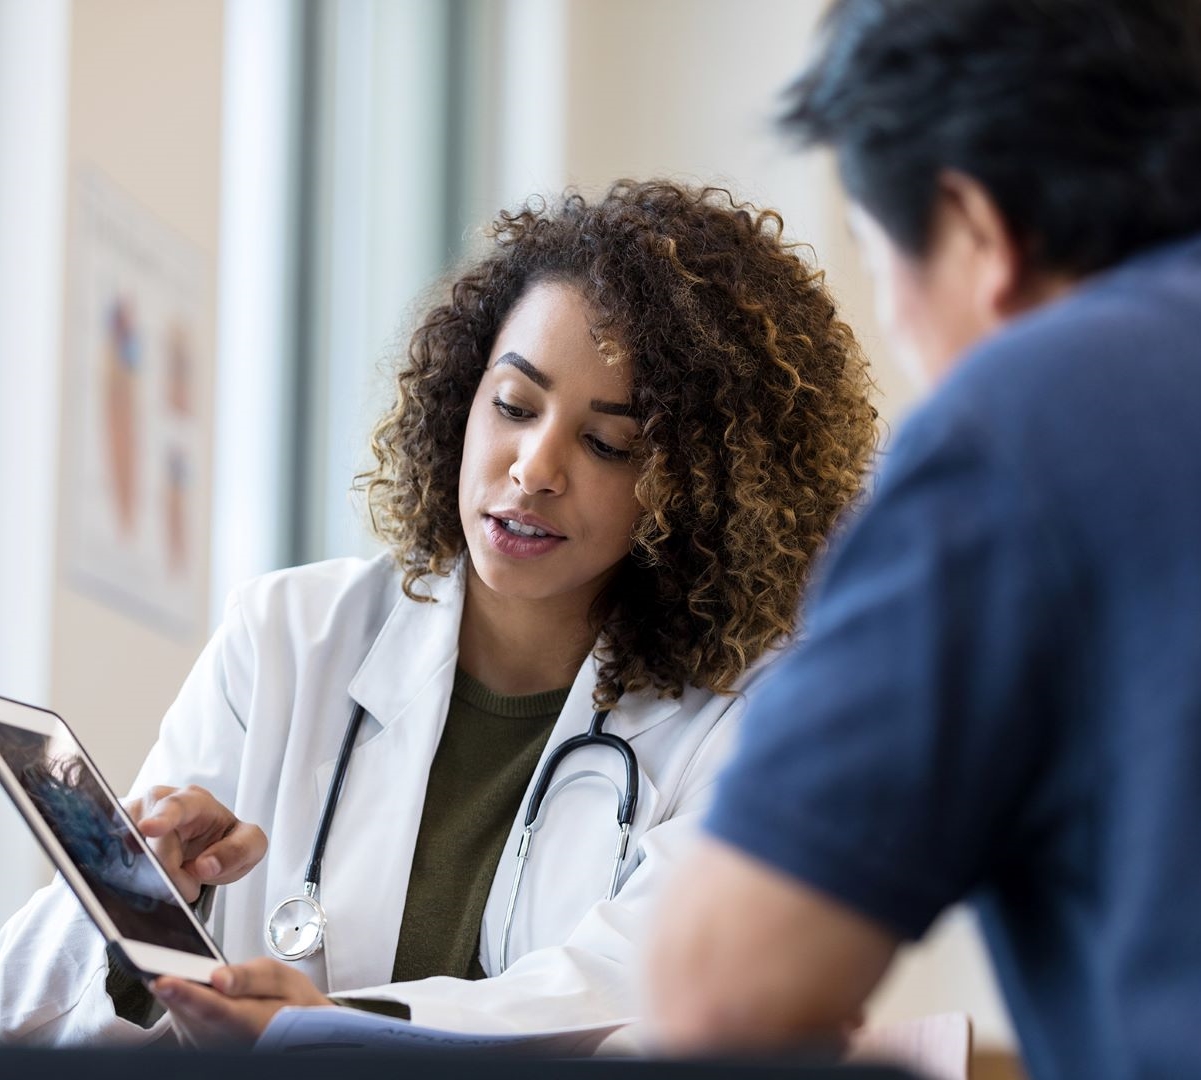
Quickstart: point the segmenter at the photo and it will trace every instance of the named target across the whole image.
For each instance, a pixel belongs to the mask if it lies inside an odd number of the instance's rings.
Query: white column
[[[293,393],[287,385],[291,311],[289,255],[294,249],[291,216],[291,145],[294,6],[290,0],[227,0],[225,12],[225,65],[223,79],[222,154],[217,376],[215,406],[210,622],[218,621],[231,586],[278,565],[287,520],[280,482],[292,466],[284,460],[284,415]]]
[[[440,270],[444,208],[440,164],[446,130],[441,91],[444,79],[446,25],[443,0],[341,0],[325,10],[328,34],[321,134],[326,151],[318,196],[319,265],[315,267],[318,300],[309,325],[314,338],[310,417],[323,450],[308,481],[319,495],[310,523],[309,552],[315,557],[374,554],[380,548],[369,538],[361,503],[350,495],[354,475],[374,463],[367,446],[371,427],[393,396],[388,372],[397,352],[403,351],[411,303]]]
[[[0,289],[0,695],[45,705],[50,695],[53,584],[56,570],[56,507],[64,239],[66,115],[69,56],[69,10],[67,0],[0,0],[0,161]],[[0,799],[0,919],[5,919],[45,877],[47,864],[6,798]]]
[[[554,199],[567,183],[567,138],[569,81],[567,68],[569,24],[567,0],[506,0],[503,7],[500,41],[500,95],[497,121],[498,125],[495,204],[489,211],[518,204],[535,192]]]

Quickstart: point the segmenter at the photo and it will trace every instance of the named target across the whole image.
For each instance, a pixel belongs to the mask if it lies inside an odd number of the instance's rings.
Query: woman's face
[[[500,328],[468,416],[459,481],[459,510],[471,564],[486,589],[513,599],[575,601],[586,609],[629,551],[632,529],[641,509],[633,494],[637,473],[628,450],[640,427],[629,414],[631,383],[627,362],[606,363],[589,334],[593,316],[580,293],[568,284],[542,283],[529,287]]]

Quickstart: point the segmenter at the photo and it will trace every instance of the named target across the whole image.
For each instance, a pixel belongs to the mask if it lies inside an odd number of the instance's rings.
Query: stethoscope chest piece
[[[281,960],[294,962],[312,955],[321,949],[327,920],[326,913],[306,882],[306,891],[286,898],[278,903],[268,917],[265,929],[265,942],[272,955]]]
[[[334,813],[347,772],[351,752],[365,712],[364,706],[356,703],[343,739],[305,874],[303,892],[286,897],[271,910],[264,928],[264,939],[269,952],[278,959],[291,962],[299,961],[316,953],[323,947],[327,916],[318,898],[318,892],[323,856]]]

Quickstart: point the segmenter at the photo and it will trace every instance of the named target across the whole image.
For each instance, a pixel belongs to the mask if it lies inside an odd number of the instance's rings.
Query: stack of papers
[[[353,1049],[435,1051],[511,1052],[518,1056],[535,1054],[553,1057],[574,1057],[591,1055],[610,1034],[632,1022],[634,1018],[589,1026],[520,1033],[483,1034],[455,1032],[418,1026],[402,1020],[345,1007],[322,1007],[286,1008],[279,1011],[255,1044],[256,1051],[345,1051]]]

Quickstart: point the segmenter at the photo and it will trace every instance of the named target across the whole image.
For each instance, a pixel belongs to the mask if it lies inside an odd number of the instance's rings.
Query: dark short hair
[[[845,187],[904,251],[918,256],[925,251],[938,175],[944,169],[962,170],[986,187],[1036,265],[1079,275],[1113,264],[1141,248],[1201,229],[1201,0],[837,0],[825,16],[817,54],[790,89],[782,127],[805,142],[832,146]]]
[[[409,596],[427,575],[448,573],[466,549],[458,508],[458,480],[467,416],[497,332],[521,296],[538,282],[558,281],[578,288],[595,314],[594,338],[604,354],[628,357],[632,370],[632,399],[642,432],[634,447],[642,512],[631,539],[632,551],[594,615],[603,645],[595,699],[610,705],[623,689],[679,694],[687,684],[729,693],[747,666],[793,631],[797,606],[812,565],[835,521],[859,491],[875,445],[875,417],[865,359],[817,270],[785,236],[779,214],[740,202],[725,190],[659,181],[619,181],[594,201],[571,191],[553,205],[536,199],[495,219],[484,256],[461,268],[420,323],[396,374],[396,402],[373,431],[376,467],[361,477],[377,534],[389,544],[403,570]]]

